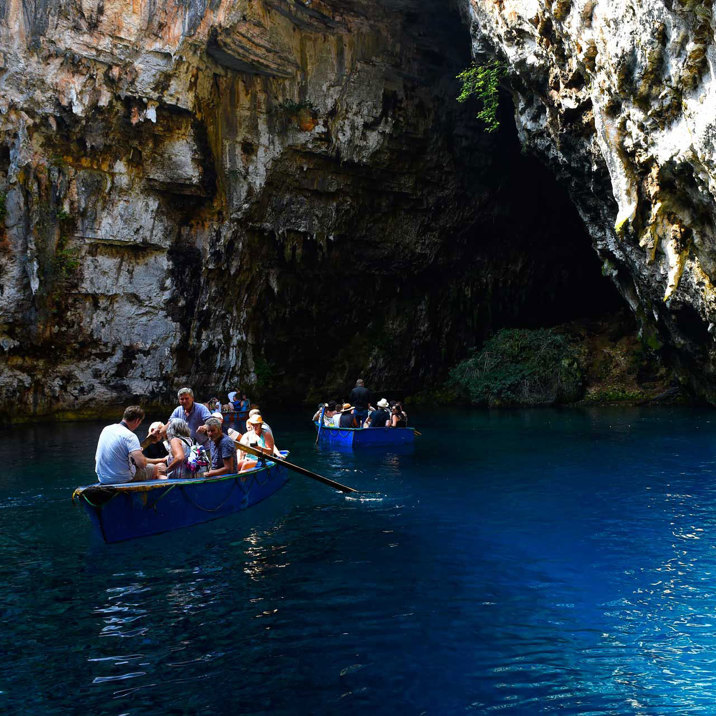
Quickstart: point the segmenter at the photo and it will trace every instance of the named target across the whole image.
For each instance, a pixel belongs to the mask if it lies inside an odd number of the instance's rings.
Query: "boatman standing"
[[[135,432],[143,420],[145,415],[141,406],[128,406],[124,412],[122,422],[104,427],[100,435],[96,452],[96,471],[100,484],[116,484],[154,479],[160,475],[161,469],[159,465],[148,465]]]
[[[185,387],[178,390],[178,397],[180,404],[173,412],[168,419],[178,418],[186,421],[189,426],[191,433],[191,437],[197,442],[208,450],[208,446],[209,438],[206,431],[205,421],[211,417],[211,413],[206,406],[195,401],[193,392],[191,388]]]
[[[350,394],[350,402],[355,408],[354,416],[359,427],[362,426],[368,415],[369,406],[372,404],[373,397],[371,391],[365,388],[363,379],[358,378],[356,384]]]

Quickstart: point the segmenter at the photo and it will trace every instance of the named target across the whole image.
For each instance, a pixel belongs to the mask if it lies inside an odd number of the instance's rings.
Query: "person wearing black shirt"
[[[391,411],[390,427],[404,428],[407,427],[407,416],[400,402],[396,402]]]
[[[368,410],[373,400],[372,392],[365,387],[363,379],[358,379],[355,386],[350,394],[349,401],[355,407],[355,411],[354,415],[359,426],[362,426],[368,415]]]
[[[340,416],[339,427],[344,428],[353,428],[360,427],[356,421],[355,417],[355,413],[353,407],[349,404],[344,404]]]
[[[151,443],[142,451],[146,458],[153,459],[164,458],[168,455],[168,451],[163,441],[159,440],[156,442]],[[158,421],[151,424],[149,430],[150,435],[162,428],[163,428],[163,424]]]
[[[377,402],[378,408],[371,413],[366,422],[366,427],[374,428],[385,427],[390,418],[390,413],[388,412],[389,404],[384,398]]]

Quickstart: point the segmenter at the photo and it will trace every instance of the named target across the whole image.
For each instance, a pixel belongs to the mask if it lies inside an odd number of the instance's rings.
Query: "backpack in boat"
[[[186,459],[186,465],[190,472],[196,473],[209,466],[209,457],[204,446],[197,444],[193,444]]]

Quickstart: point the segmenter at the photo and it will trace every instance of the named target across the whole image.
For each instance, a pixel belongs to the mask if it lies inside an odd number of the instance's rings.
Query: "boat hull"
[[[386,447],[410,445],[414,443],[414,428],[342,428],[322,427],[319,436],[319,442],[324,445],[340,448]]]
[[[209,521],[241,511],[269,497],[284,485],[288,478],[288,470],[283,466],[272,462],[263,467],[235,475],[214,478],[181,480],[161,480],[120,485],[92,485],[76,490],[75,495],[82,502],[98,535],[108,544],[160,533]]]
[[[248,418],[248,413],[245,412],[233,411],[222,412],[223,421],[227,423],[234,423],[244,421]]]

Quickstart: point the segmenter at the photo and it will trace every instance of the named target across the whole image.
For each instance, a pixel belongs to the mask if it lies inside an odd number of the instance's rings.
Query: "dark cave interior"
[[[469,37],[457,14],[438,9],[440,22],[433,21],[431,38],[462,38],[442,54],[423,38],[428,10],[425,6],[407,23],[416,40],[420,78],[412,89],[417,97],[427,88],[441,97],[429,128],[415,126],[415,106],[392,101],[396,127],[382,160],[366,168],[324,159],[315,162],[315,172],[337,178],[345,206],[337,211],[336,241],[323,245],[293,237],[300,246],[300,261],[287,247],[286,236],[262,235],[259,240],[263,263],[277,268],[281,278],[281,291],[263,295],[272,304],[271,316],[252,329],[265,378],[260,380],[267,395],[278,394],[294,401],[344,391],[358,374],[391,394],[411,394],[440,383],[451,367],[501,327],[535,328],[609,316],[626,306],[610,279],[602,275],[601,265],[583,223],[563,186],[539,160],[523,152],[517,136],[509,92],[502,91],[499,114],[501,129],[494,135],[486,134],[475,117],[478,102],[456,103],[458,84],[455,75],[469,63]],[[306,193],[287,169],[271,178],[257,217],[278,199],[295,209],[287,195]]]

